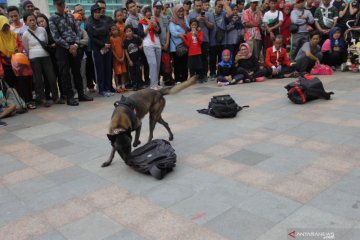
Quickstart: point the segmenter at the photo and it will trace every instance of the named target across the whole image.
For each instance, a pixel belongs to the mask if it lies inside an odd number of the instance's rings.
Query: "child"
[[[224,86],[232,84],[241,83],[242,83],[242,79],[245,75],[239,74],[234,76],[235,70],[231,56],[231,54],[230,50],[226,49],[222,51],[222,60],[218,63],[217,78],[218,86]]]
[[[188,47],[188,67],[190,72],[190,76],[192,76],[196,74],[201,74],[202,68],[202,64],[201,57],[202,55],[201,46],[203,39],[203,34],[200,30],[198,21],[195,19],[191,19],[190,22],[191,31],[187,33],[185,37],[182,35],[180,36],[185,45]]]
[[[346,61],[347,51],[347,45],[343,38],[341,36],[341,29],[338,27],[334,27],[329,33],[329,39],[325,40],[321,50],[323,54],[323,63],[330,66],[335,70],[336,66],[340,66],[342,63]]]
[[[123,43],[123,49],[125,50],[125,54],[128,64],[128,69],[130,76],[130,77],[132,84],[133,90],[136,91],[142,87],[141,84],[141,65],[140,52],[142,48],[142,41],[139,37],[135,36],[134,35],[133,31],[132,26],[128,25],[125,28],[125,37],[126,37]]]
[[[115,76],[116,86],[116,91],[119,93],[125,92],[127,90],[125,87],[124,80],[124,76],[126,72],[125,59],[125,55],[122,47],[123,41],[119,34],[119,31],[116,25],[112,25],[114,26],[111,26],[111,31],[110,42],[112,50],[113,56],[113,69]]]

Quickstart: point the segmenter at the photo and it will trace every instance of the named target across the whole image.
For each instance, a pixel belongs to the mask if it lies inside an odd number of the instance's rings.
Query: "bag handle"
[[[27,31],[39,42],[42,48],[46,51],[46,50],[43,45],[47,44],[46,43],[42,41],[29,29]]]

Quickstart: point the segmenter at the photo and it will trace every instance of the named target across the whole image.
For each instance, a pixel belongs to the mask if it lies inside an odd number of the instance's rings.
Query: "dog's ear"
[[[107,134],[108,139],[113,143],[115,141],[116,137],[116,135],[112,134]]]

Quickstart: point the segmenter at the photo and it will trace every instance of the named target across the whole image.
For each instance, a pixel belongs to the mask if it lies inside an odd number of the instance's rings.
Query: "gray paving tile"
[[[84,177],[93,175],[92,174],[92,173],[78,166],[72,166],[67,168],[51,173],[46,175],[45,177],[49,180],[54,182],[57,184],[61,184],[78,179]]]
[[[231,208],[222,214],[211,220],[207,223],[204,226],[211,230],[216,232],[225,237],[235,240],[242,239],[251,240],[255,239],[263,233],[273,227],[275,223],[258,216],[237,208]]]
[[[313,200],[312,200],[310,204],[322,210],[342,216],[347,218],[356,220],[360,221],[360,196],[354,195],[330,188],[320,194]]]
[[[18,183],[9,187],[10,190],[16,195],[20,198],[30,198],[38,193],[46,190],[56,185],[55,183],[49,180],[42,176],[40,176],[28,180],[23,182]]]
[[[245,148],[248,150],[266,155],[272,156],[276,153],[281,151],[285,149],[287,147],[278,144],[272,143],[265,141],[262,141],[255,143]]]
[[[130,230],[126,229],[123,230],[105,239],[106,240],[144,240],[144,238],[143,238],[137,234]]]
[[[18,160],[14,157],[10,155],[0,155],[0,176],[2,176],[12,172],[18,170],[25,168],[26,166],[25,164]]]
[[[75,222],[65,225],[58,230],[68,239],[81,240],[90,240],[94,239],[95,240],[102,239],[106,238],[123,229],[123,227],[112,220],[108,217],[100,213],[94,213],[83,218]]]
[[[199,224],[203,224],[207,222],[232,207],[236,205],[240,202],[254,195],[258,190],[239,183],[235,183],[231,181],[227,180],[221,180],[216,183],[198,192],[193,196],[182,201],[170,207],[169,209],[174,212],[194,221]]]
[[[11,133],[3,133],[2,135],[1,133],[0,142],[1,146],[4,146],[2,147],[9,145],[17,143],[19,143],[23,140],[22,139]],[[7,122],[9,126],[9,124],[11,123]]]
[[[71,181],[67,182],[61,185],[61,187],[77,195],[78,196],[83,194],[86,193],[97,190],[97,189],[106,187],[111,185],[111,182],[106,180],[103,178],[96,175],[90,175]]]
[[[51,231],[49,232],[48,232],[40,236],[33,238],[33,240],[66,240],[66,239],[62,234],[57,231]]]
[[[86,150],[86,148],[75,144],[73,144],[59,148],[55,148],[51,150],[49,150],[49,152],[56,155],[57,156],[61,157],[65,157],[72,154],[76,154],[78,153]]]
[[[93,147],[89,146],[83,149],[83,150],[76,153],[71,153],[65,156],[65,159],[75,164],[80,164],[88,162],[92,160],[100,157],[109,155],[109,151],[108,148],[104,147]]]
[[[64,125],[54,122],[50,123],[43,124],[39,126],[34,126],[24,129],[18,130],[13,132],[13,134],[25,140],[29,141],[34,139],[56,134],[71,129]]]
[[[332,186],[332,188],[346,193],[358,196],[360,199],[360,188],[358,184],[359,184],[360,180],[360,171],[359,169],[355,169],[345,176]]]
[[[63,139],[58,139],[60,140],[56,140],[39,145],[38,146],[46,150],[50,151],[56,149],[63,148],[72,145],[72,143],[68,141]]]
[[[0,205],[0,227],[1,227],[10,222],[18,219],[31,213],[32,209],[26,205],[23,201],[15,200],[12,201],[1,204]]]
[[[269,220],[276,223],[281,221],[293,213],[297,209],[303,205],[299,203],[287,198],[270,193],[269,192],[259,191],[254,195],[243,201],[236,206],[241,209],[247,211],[258,216],[260,216]]]
[[[152,188],[142,194],[146,199],[164,208],[167,208],[181,201],[194,195],[195,191],[184,186],[176,185],[178,184],[173,184],[170,186],[166,183],[159,185]]]
[[[257,164],[269,158],[270,156],[263,154],[259,153],[244,149],[241,150],[230,155],[225,157],[226,159],[242,163],[248,165],[252,166]]]
[[[1,204],[12,201],[17,199],[16,195],[8,189],[4,187],[0,187],[0,204]]]

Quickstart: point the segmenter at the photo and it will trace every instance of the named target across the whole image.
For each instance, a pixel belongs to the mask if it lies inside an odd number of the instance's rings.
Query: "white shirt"
[[[154,42],[151,40],[150,33],[147,33],[144,38],[143,41],[143,46],[146,47],[151,46],[161,48],[160,40],[158,34],[154,33]],[[148,25],[142,25],[144,30],[145,31],[148,27]]]
[[[270,10],[266,12],[263,17],[263,22],[269,24],[270,24],[277,19],[278,15],[279,12],[279,21],[283,21],[283,15],[281,11],[280,13],[277,9],[275,12],[271,12]]]
[[[28,55],[29,59],[32,59],[40,57],[45,57],[49,56],[48,52],[44,50],[38,40],[29,33],[28,31],[31,31],[30,29],[24,33],[22,39],[23,44],[25,51]],[[33,31],[34,35],[35,35],[42,41],[46,43],[48,43],[48,39],[46,30],[45,29],[41,27],[37,27],[35,31]]]

